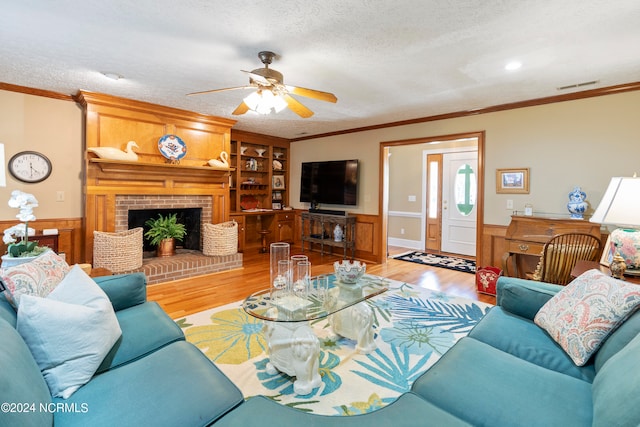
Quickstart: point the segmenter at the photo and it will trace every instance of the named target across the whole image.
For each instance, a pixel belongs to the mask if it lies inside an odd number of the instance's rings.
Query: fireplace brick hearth
[[[152,257],[143,259],[143,266],[136,271],[144,272],[149,285],[219,272],[234,269],[241,268],[243,258],[241,253],[224,256],[205,256],[200,251],[186,250],[178,250],[174,256],[168,257]]]

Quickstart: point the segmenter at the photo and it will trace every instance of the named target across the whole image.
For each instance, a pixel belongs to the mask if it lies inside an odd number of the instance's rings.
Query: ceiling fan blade
[[[234,115],[240,115],[244,114],[249,111],[249,107],[244,101],[240,103],[240,105],[231,113]]]
[[[257,83],[264,86],[271,86],[272,84],[273,83],[263,76],[254,73],[249,71],[244,70],[240,70],[243,72],[249,74],[250,78]]]
[[[290,109],[301,117],[303,118],[307,118],[311,117],[314,113],[309,109],[294,98],[287,94],[281,95],[285,101]]]
[[[187,94],[187,96],[199,95],[218,92],[228,91],[242,89],[255,89],[256,86],[248,85],[247,86],[243,86],[226,88],[210,90],[195,92]]]
[[[337,103],[337,98],[334,94],[317,90],[299,87],[291,86],[286,86],[287,90],[291,93],[297,95],[315,99],[333,103]]]

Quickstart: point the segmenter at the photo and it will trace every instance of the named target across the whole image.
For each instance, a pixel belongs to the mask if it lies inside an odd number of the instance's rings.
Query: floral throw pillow
[[[612,278],[595,269],[586,272],[570,283],[545,304],[536,315],[534,320],[537,325],[546,330],[571,358],[577,366],[583,366],[612,332],[640,307],[640,286]]]
[[[14,308],[18,308],[20,297],[25,294],[42,297],[46,297],[62,280],[70,269],[66,261],[52,251],[48,251],[43,254],[32,261],[12,267],[0,269],[0,278],[7,289],[6,296],[8,301],[12,304]]]

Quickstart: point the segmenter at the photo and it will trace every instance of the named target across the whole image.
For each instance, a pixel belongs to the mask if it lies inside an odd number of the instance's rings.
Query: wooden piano
[[[592,223],[587,220],[538,216],[531,216],[513,215],[505,236],[505,243],[506,251],[502,258],[502,267],[504,276],[527,278],[527,273],[534,272],[544,245],[553,235],[574,232],[591,234],[601,239],[600,224]]]

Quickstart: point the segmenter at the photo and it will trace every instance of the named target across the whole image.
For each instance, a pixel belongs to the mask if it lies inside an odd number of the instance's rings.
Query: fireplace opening
[[[201,250],[200,244],[201,240],[201,220],[202,208],[169,208],[165,209],[144,209],[136,210],[130,209],[128,212],[128,229],[132,229],[138,227],[143,227],[145,234],[150,228],[144,224],[147,220],[157,218],[159,214],[166,216],[171,214],[175,214],[179,223],[184,224],[187,231],[185,237],[181,240],[176,240],[176,248],[181,249]],[[153,247],[145,237],[143,251],[156,251],[155,245]]]

